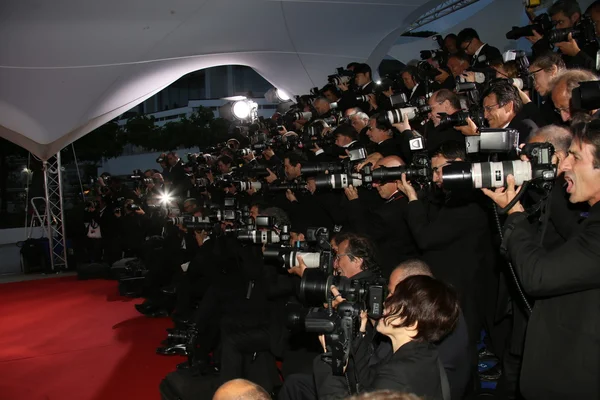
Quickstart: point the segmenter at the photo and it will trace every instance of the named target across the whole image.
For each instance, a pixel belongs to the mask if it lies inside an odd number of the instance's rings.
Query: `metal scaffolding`
[[[61,156],[59,151],[56,155],[43,162],[46,207],[45,208],[45,225],[49,243],[51,267],[53,272],[59,272],[67,268],[67,251],[65,231],[63,215],[63,190]]]
[[[441,3],[436,7],[430,10],[421,16],[414,22],[408,27],[405,33],[410,32],[420,27],[430,23],[441,18],[445,16],[453,13],[479,1],[480,0],[446,0]]]

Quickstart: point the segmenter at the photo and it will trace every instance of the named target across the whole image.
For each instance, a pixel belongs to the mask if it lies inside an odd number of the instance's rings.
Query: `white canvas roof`
[[[367,62],[375,69],[401,32],[420,15],[439,4],[441,0],[116,0],[93,1],[86,0],[3,0],[0,4],[0,134],[45,159],[75,140],[140,103],[189,72],[218,65],[234,64],[250,66],[275,86],[296,94],[303,94],[311,87],[323,85],[334,69],[351,61]]]

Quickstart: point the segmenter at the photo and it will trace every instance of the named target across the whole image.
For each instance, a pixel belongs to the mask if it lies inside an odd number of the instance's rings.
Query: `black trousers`
[[[287,377],[281,390],[278,397],[279,400],[317,400],[317,390],[313,375],[311,374],[293,374]]]
[[[268,371],[260,371],[252,365],[255,360],[255,353],[269,352],[271,347],[271,338],[267,327],[246,329],[240,326],[240,329],[235,331],[227,330],[222,330],[221,341],[222,349],[220,379],[221,383],[234,379],[242,378],[249,379],[249,368],[244,368],[248,366],[253,369],[254,377],[254,381],[262,386],[268,391],[272,390],[273,385]],[[275,362],[273,358],[273,368]]]

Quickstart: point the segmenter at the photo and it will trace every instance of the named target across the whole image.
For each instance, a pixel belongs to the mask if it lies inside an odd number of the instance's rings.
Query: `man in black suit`
[[[361,101],[357,100],[357,96],[369,95],[373,93],[375,84],[372,80],[372,72],[370,66],[367,64],[356,64],[353,68],[355,89],[351,91],[349,83],[343,83],[338,86],[342,93],[341,98],[339,101],[339,108],[346,110],[353,107],[358,107],[368,113],[371,107],[368,101]]]
[[[482,95],[483,101],[484,116],[487,121],[490,128],[499,129],[513,129],[519,131],[519,143],[526,143],[528,138],[538,127],[523,111],[523,102],[516,87],[508,80],[503,79],[489,85]],[[469,117],[467,120],[468,125],[455,128],[467,136],[477,136],[479,128]]]
[[[345,194],[349,201],[347,214],[349,222],[348,228],[352,231],[364,233],[377,245],[380,265],[386,276],[402,261],[416,257],[418,253],[413,239],[408,228],[406,221],[407,199],[398,189],[398,181],[384,182],[375,184],[379,195],[385,203],[370,207],[366,207],[356,188],[350,187],[345,189]],[[375,168],[389,167],[397,167],[404,164],[400,158],[396,156],[384,157],[376,163]]]
[[[441,124],[441,113],[449,116],[461,111],[461,107],[460,100],[456,94],[447,89],[443,89],[436,92],[434,92],[428,103],[431,108],[429,115],[429,119],[433,125],[433,129],[429,129],[426,136],[427,142],[427,148],[431,150],[437,149],[443,143],[449,141],[454,141],[465,144],[465,138],[463,134],[455,129],[450,124]]]
[[[532,232],[522,205],[518,202],[510,210],[505,225],[503,247],[515,268],[525,292],[536,300],[527,330],[521,374],[521,393],[529,400],[543,399],[548,400],[569,398],[594,399],[600,398],[600,387],[597,379],[600,374],[599,354],[600,316],[598,309],[600,302],[600,198],[600,125],[598,121],[578,124],[572,129],[574,138],[567,158],[561,162],[560,169],[567,184],[570,203],[586,203],[591,207],[586,219],[572,237],[562,245],[549,251],[539,245],[539,238]],[[484,192],[501,207],[505,207],[516,195],[514,177],[508,176],[508,188]]]
[[[458,33],[458,40],[460,48],[463,51],[468,55],[472,56],[471,67],[474,68],[484,68],[494,61],[502,61],[502,55],[498,49],[494,47],[482,42],[477,32],[471,28],[466,28]]]
[[[384,157],[395,155],[399,155],[397,144],[393,137],[393,127],[388,121],[381,121],[378,114],[370,117],[367,135],[372,142],[376,145],[373,150],[379,153]]]
[[[427,96],[425,85],[418,79],[417,71],[415,67],[409,67],[402,73],[402,77],[404,85],[408,91],[407,96],[409,102],[414,103],[418,98]]]

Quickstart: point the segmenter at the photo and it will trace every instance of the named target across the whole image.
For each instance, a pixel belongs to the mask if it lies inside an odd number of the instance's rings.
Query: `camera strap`
[[[442,392],[442,396],[443,400],[451,400],[451,393],[448,378],[444,367],[439,357],[438,356],[437,362],[440,374],[441,386]]]
[[[514,219],[511,223],[506,225],[505,228],[502,240],[500,247],[500,252],[505,258],[509,258],[508,253],[508,241],[514,230],[516,225],[517,224],[526,219],[527,219],[527,214],[523,213]]]

